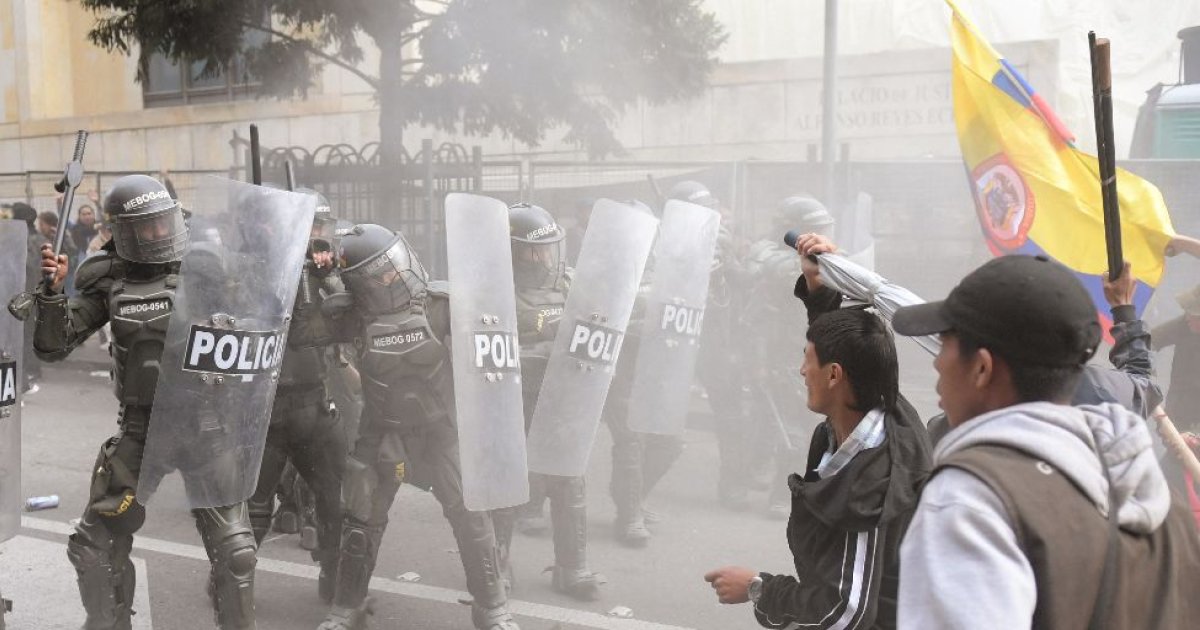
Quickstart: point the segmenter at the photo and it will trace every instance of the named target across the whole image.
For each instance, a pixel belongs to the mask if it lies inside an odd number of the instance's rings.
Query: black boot
[[[552,585],[555,590],[580,600],[589,601],[597,599],[599,595],[599,577],[587,568],[586,554],[587,538],[586,497],[584,479],[580,478],[557,478],[556,491],[551,494],[551,510],[555,558],[555,566],[551,567],[552,575]]]

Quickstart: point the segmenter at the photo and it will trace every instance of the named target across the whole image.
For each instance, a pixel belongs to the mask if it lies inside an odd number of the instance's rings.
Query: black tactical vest
[[[516,301],[518,324],[518,336],[523,353],[528,349],[532,349],[540,344],[553,342],[564,311],[567,294],[565,287],[560,286],[550,289],[539,288],[535,289],[516,288]]]
[[[566,281],[556,283],[555,288],[516,288],[516,302],[518,326],[518,338],[521,350],[522,386],[527,421],[531,420],[556,335],[564,312],[567,295]]]
[[[355,342],[358,353],[364,401],[363,416],[406,428],[453,418],[453,382],[450,350],[434,331],[422,305],[418,304],[397,312],[380,315],[366,321]],[[426,296],[426,302],[446,299],[443,294]]]
[[[114,267],[115,279],[108,293],[109,314],[112,336],[110,352],[114,360],[113,382],[117,399],[122,405],[147,407],[152,404],[159,373],[160,360],[174,303],[178,276],[174,274],[155,275],[145,279],[133,279],[124,271],[128,268],[127,264]]]

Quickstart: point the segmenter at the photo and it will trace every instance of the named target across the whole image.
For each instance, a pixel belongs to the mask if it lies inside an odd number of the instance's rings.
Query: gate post
[[[432,262],[435,266],[438,262],[434,215],[435,203],[434,178],[434,151],[432,139],[428,138],[422,140],[422,148],[421,153],[424,163],[423,184],[425,196],[425,226],[426,246],[425,250],[433,258]]]
[[[482,147],[478,145],[472,146],[472,191],[477,192],[482,191],[483,187],[483,181]]]

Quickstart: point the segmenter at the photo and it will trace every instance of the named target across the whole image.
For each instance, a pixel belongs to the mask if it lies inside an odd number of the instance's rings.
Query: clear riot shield
[[[256,484],[291,312],[316,205],[315,196],[271,189],[210,176],[199,183],[190,221],[204,223],[210,232],[208,241],[193,240],[182,262],[172,315],[167,332],[137,491],[138,501],[147,505],[164,476],[178,469],[183,479],[191,508],[233,505],[251,496]],[[220,239],[211,239],[214,230]]]
[[[5,311],[0,312],[0,542],[10,539],[18,532],[23,501],[21,483],[21,400],[23,388],[23,323]],[[28,230],[24,221],[0,220],[0,296],[4,301],[25,290]]]
[[[530,470],[549,475],[582,476],[586,469],[609,387],[612,381],[620,349],[658,222],[653,216],[633,207],[606,199],[596,202],[583,240],[574,278],[548,364],[532,420],[528,442]]]
[[[489,197],[455,193],[446,198],[446,230],[455,395],[464,500],[467,509],[481,511],[510,507],[528,502],[529,492],[515,299],[507,205]]]
[[[654,251],[654,275],[647,300],[628,411],[629,428],[638,432],[672,435],[682,434],[685,426],[709,283],[720,218],[715,210],[679,200],[669,200],[666,205]]]

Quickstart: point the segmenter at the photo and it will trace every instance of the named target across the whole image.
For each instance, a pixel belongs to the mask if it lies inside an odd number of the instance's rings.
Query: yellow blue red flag
[[[1074,271],[1093,298],[1106,332],[1110,324],[1109,309],[1102,292],[1102,275],[1108,267],[1097,159],[1073,147],[1073,137],[1048,105],[1010,63],[1002,57],[985,41],[952,0],[946,0],[952,10],[953,76],[953,99],[957,132],[981,228],[994,255],[1023,254],[1048,256]],[[1165,248],[1175,233],[1162,195],[1153,184],[1118,168],[1118,191],[1122,222],[1123,252],[1138,280],[1134,301],[1140,315],[1163,275]]]

